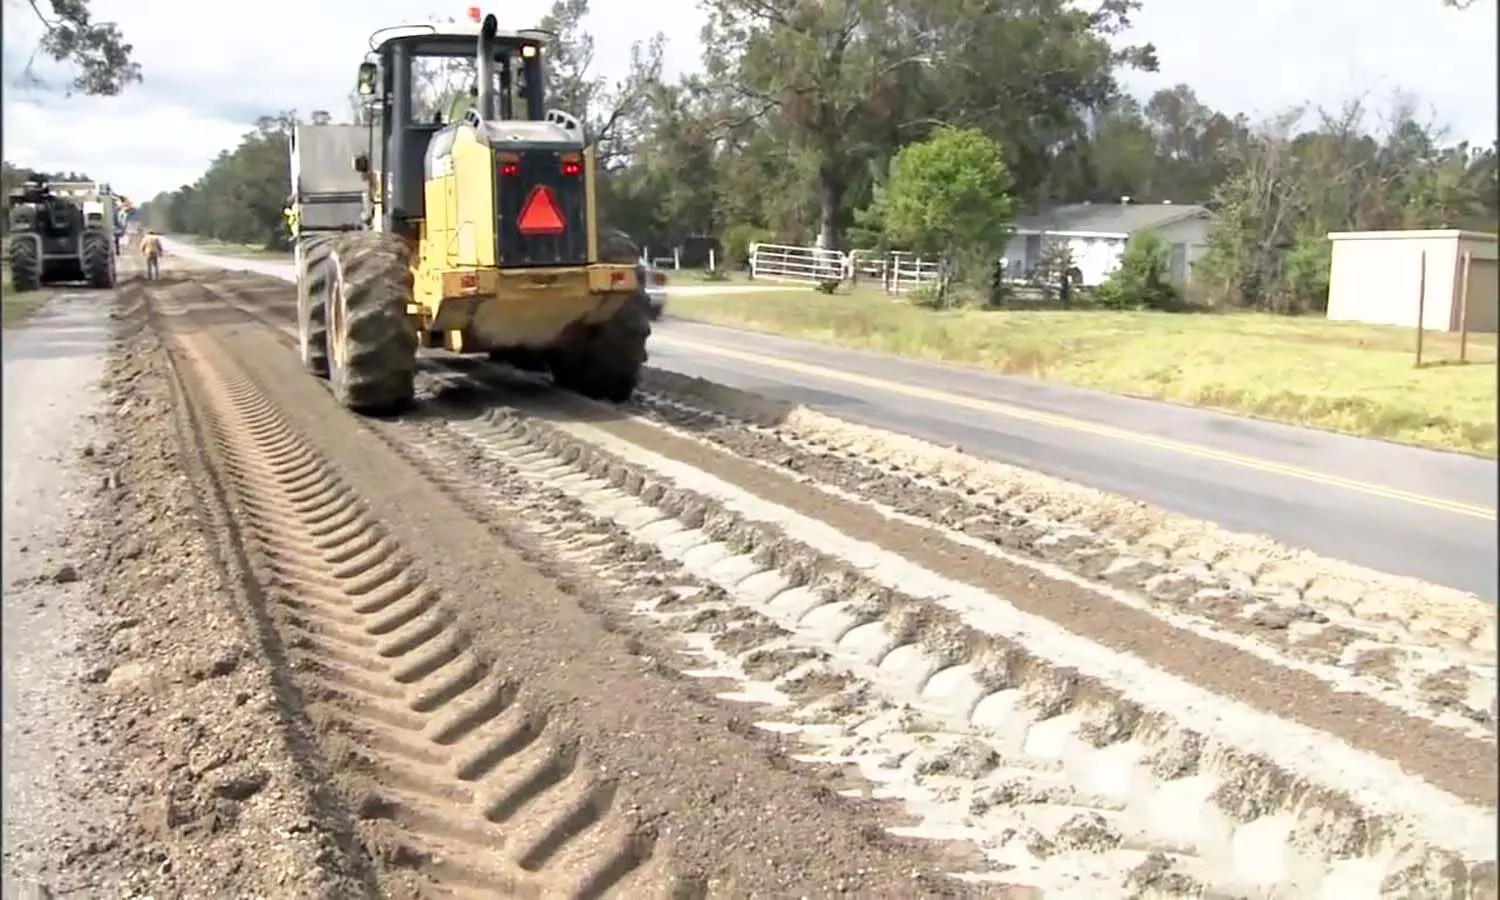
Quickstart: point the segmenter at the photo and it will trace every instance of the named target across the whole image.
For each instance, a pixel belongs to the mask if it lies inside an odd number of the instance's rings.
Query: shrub
[[[769,229],[750,223],[739,223],[726,229],[722,240],[726,266],[733,268],[743,268],[749,264],[749,248],[751,244],[771,242],[775,236]]]
[[[1288,250],[1283,259],[1284,282],[1288,296],[1287,311],[1295,313],[1326,312],[1331,268],[1331,244],[1326,238],[1315,235],[1307,235],[1296,240]]]
[[[1171,247],[1160,235],[1152,231],[1144,231],[1131,238],[1127,244],[1118,267],[1097,290],[1098,305],[1113,309],[1135,309],[1176,310],[1180,305],[1180,292],[1170,277],[1171,265]]]

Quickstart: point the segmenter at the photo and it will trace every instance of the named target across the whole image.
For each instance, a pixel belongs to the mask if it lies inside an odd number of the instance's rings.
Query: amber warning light
[[[565,229],[565,224],[551,188],[544,184],[533,189],[524,202],[517,220],[517,229],[524,236],[545,235],[554,236],[562,233]]]

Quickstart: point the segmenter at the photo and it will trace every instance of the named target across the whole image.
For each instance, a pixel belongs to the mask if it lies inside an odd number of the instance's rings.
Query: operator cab
[[[486,41],[488,52],[480,56],[481,28],[440,30],[433,26],[403,26],[376,32],[371,39],[373,59],[360,66],[359,92],[372,102],[380,133],[380,155],[385,182],[381,187],[388,224],[417,219],[423,216],[424,161],[435,135],[477,113],[477,121],[545,121],[544,77],[542,70],[543,33],[495,33]],[[394,31],[411,32],[384,37]]]
[[[392,28],[371,35],[372,54],[359,70],[359,91],[371,110],[371,152],[360,171],[379,168],[382,184],[370,184],[385,229],[416,238],[418,220],[426,219],[426,183],[453,174],[455,143],[464,131],[493,155],[490,178],[497,260],[502,267],[580,265],[588,263],[587,184],[582,127],[572,115],[547,110],[542,55],[547,32],[499,32],[492,14],[475,30],[441,31],[431,26],[404,26],[397,35]],[[381,166],[369,165],[378,150]],[[530,201],[543,194],[535,209]]]

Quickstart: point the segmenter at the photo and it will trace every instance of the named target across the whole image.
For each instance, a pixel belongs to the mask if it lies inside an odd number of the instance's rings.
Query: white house
[[[1083,285],[1098,286],[1117,266],[1129,237],[1146,230],[1156,230],[1173,248],[1173,276],[1184,282],[1190,281],[1191,266],[1204,251],[1212,216],[1205,207],[1196,205],[1152,204],[1135,204],[1124,198],[1120,204],[1069,204],[1057,206],[1038,214],[1019,217],[1005,252],[1006,270],[1010,277],[1025,277],[1042,260],[1044,247],[1052,241],[1065,241],[1069,246],[1073,263],[1080,271]]]

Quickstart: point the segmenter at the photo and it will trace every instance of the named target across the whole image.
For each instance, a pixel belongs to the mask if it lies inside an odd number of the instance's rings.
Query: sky
[[[146,79],[117,98],[63,97],[60,91],[20,88],[16,77],[30,56],[40,29],[22,0],[3,0],[3,158],[33,168],[83,171],[139,201],[195,180],[218,153],[235,145],[257,116],[285,109],[327,109],[341,116],[370,32],[378,27],[425,20],[431,15],[465,17],[468,4],[405,0],[259,0],[239,7],[240,20],[226,19],[224,6],[184,0],[91,0],[96,19],[116,21],[134,47]],[[1496,137],[1497,99],[1496,0],[1478,0],[1469,10],[1455,11],[1431,0],[1145,0],[1128,39],[1157,45],[1161,72],[1127,77],[1127,87],[1140,95],[1178,83],[1188,83],[1210,107],[1262,117],[1305,102],[1337,107],[1352,97],[1369,96],[1380,109],[1398,89],[1417,97],[1430,119],[1447,127],[1450,138],[1489,143]],[[588,27],[595,36],[597,71],[614,79],[626,72],[631,43],[666,33],[668,75],[698,67],[702,15],[695,0],[595,0]],[[535,26],[551,0],[510,0],[498,13],[503,28]],[[35,71],[61,85],[65,73],[40,65]]]

